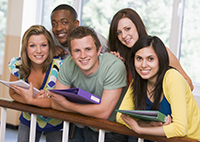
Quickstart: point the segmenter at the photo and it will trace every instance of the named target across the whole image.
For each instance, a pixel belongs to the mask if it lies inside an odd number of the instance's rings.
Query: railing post
[[[69,128],[69,122],[65,121],[63,123],[63,129],[62,138],[62,142],[68,142]]]
[[[0,142],[4,142],[5,141],[5,137],[6,125],[6,120],[7,112],[7,108],[3,107],[1,109],[1,122],[0,126],[1,124],[0,133],[1,131],[0,138]]]
[[[105,136],[105,130],[99,129],[99,137],[98,142],[104,142]]]
[[[36,122],[37,116],[36,114],[31,114],[31,120],[30,131],[29,138],[29,142],[35,142],[36,126]]]
[[[144,139],[140,138],[138,138],[138,142],[144,142]]]

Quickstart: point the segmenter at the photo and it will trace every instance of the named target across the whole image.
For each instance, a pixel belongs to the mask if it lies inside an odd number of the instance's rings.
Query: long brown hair
[[[31,71],[31,61],[28,56],[27,52],[27,48],[29,39],[32,35],[38,35],[43,34],[46,38],[48,42],[49,48],[49,54],[47,58],[44,62],[43,64],[43,68],[42,72],[44,73],[47,72],[48,69],[53,59],[54,47],[55,47],[54,42],[51,35],[48,30],[46,30],[44,26],[40,25],[32,25],[24,34],[22,40],[21,58],[21,64],[20,69],[19,69],[21,74],[20,77],[21,79],[25,78],[29,76]]]
[[[122,9],[115,14],[111,22],[110,28],[109,31],[109,40],[108,40],[110,48],[110,51],[118,51],[120,54],[125,60],[125,64],[127,63],[128,57],[129,54],[131,49],[126,46],[120,42],[117,36],[117,29],[119,20],[126,17],[127,18],[128,18],[135,24],[139,37],[140,38],[147,35],[146,27],[145,26],[142,20],[138,14],[137,13],[137,12],[130,8],[124,8],[126,9]]]
[[[163,78],[165,74],[165,73],[169,68],[169,59],[167,51],[164,44],[158,37],[154,36],[146,36],[142,38],[141,38],[136,42],[131,50],[130,55],[129,64],[131,71],[133,79],[131,86],[133,90],[133,98],[135,106],[135,109],[144,110],[146,109],[146,104],[147,84],[148,79],[143,79],[137,72],[134,65],[135,61],[135,56],[136,52],[145,47],[152,46],[158,58],[159,62],[159,69],[157,73],[157,77],[156,84],[153,86],[155,87],[153,91],[150,93],[154,94],[151,96],[154,98],[154,102],[151,108],[153,110],[158,110],[161,97],[163,91],[162,86]]]

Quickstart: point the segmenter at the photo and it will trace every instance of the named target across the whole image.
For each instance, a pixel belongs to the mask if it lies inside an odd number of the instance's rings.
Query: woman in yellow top
[[[130,128],[134,131],[139,134],[155,135],[160,136],[165,136],[168,138],[172,137],[185,136],[194,139],[200,139],[200,110],[194,98],[190,88],[188,84],[182,76],[178,71],[174,69],[169,67],[169,58],[165,46],[161,40],[157,37],[145,36],[137,41],[131,50],[131,56],[129,61],[129,65],[131,70],[132,76],[134,79],[127,92],[125,96],[119,109],[124,110],[158,110],[168,116],[168,119],[166,123],[156,122],[152,122],[148,123],[144,121],[140,120],[136,120],[126,115],[117,112],[117,122],[124,124]]]

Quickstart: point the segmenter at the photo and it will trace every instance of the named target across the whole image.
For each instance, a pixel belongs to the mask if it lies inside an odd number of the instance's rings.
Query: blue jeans
[[[69,142],[98,142],[98,135],[99,133],[94,131],[89,128],[89,127],[86,126],[83,128],[76,127],[76,129],[75,133],[74,138],[73,140],[69,139]],[[127,136],[125,135],[120,134],[112,132],[109,132],[105,134],[105,142],[127,142]],[[70,124],[73,125],[75,124]]]
[[[40,139],[43,133],[45,133],[46,137],[46,142],[62,142],[62,131],[58,131],[42,132],[36,131],[36,135],[35,142],[39,142]],[[29,127],[25,125],[20,122],[18,130],[18,142],[28,142],[29,140],[29,135],[30,129]]]

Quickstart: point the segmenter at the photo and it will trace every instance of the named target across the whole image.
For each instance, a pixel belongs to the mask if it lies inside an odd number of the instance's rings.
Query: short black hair
[[[71,13],[74,18],[75,21],[77,18],[77,13],[75,9],[71,6],[67,4],[61,4],[59,5],[53,9],[53,10],[51,14],[56,11],[59,10],[69,10],[70,11],[70,15]]]

